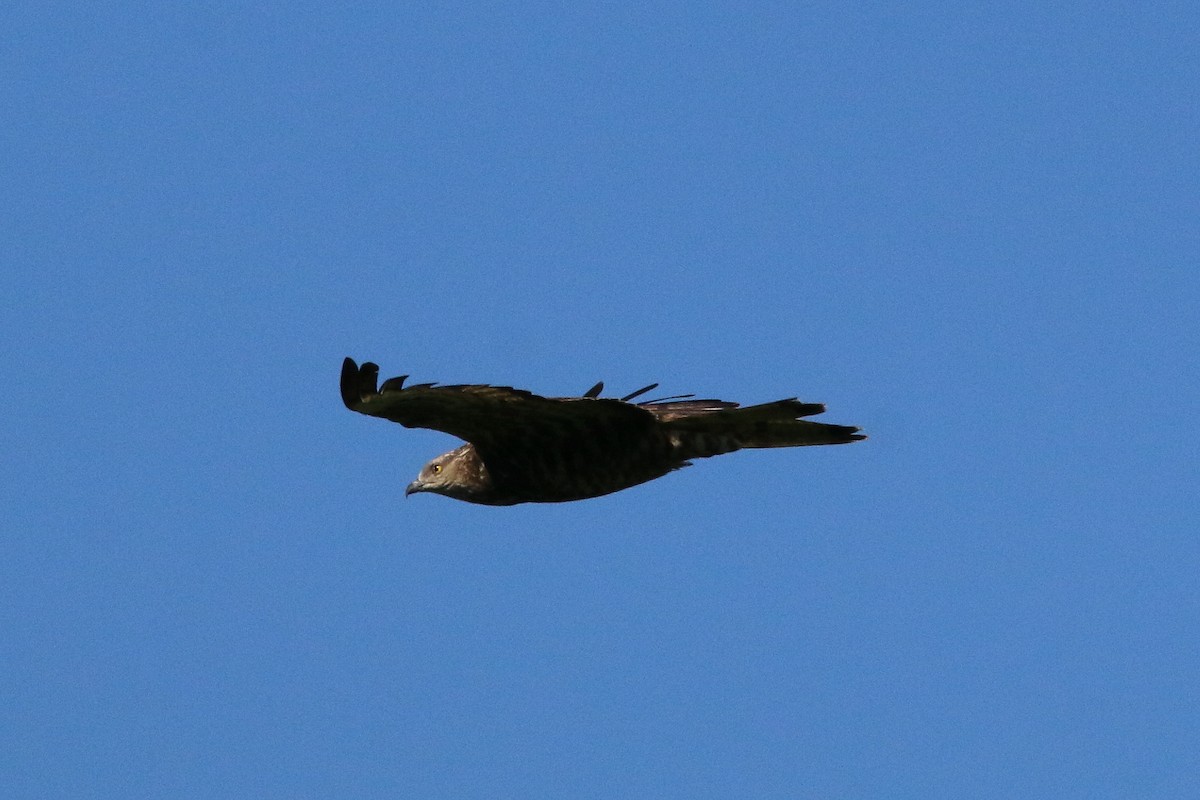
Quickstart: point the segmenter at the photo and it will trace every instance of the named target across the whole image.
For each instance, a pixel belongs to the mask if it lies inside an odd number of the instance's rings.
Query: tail
[[[710,457],[744,448],[765,448],[843,444],[865,439],[857,427],[814,422],[798,418],[822,413],[826,408],[821,404],[802,403],[793,399],[759,405],[677,417],[663,423],[681,459]]]

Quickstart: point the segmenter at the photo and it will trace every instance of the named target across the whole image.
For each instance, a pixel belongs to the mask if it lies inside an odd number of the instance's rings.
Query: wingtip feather
[[[357,380],[359,371],[356,363],[351,357],[346,357],[343,362],[339,384],[341,397],[345,406],[353,411],[357,399]]]
[[[402,375],[396,377],[390,378],[384,381],[379,390],[380,394],[391,391],[399,391],[403,389],[405,380],[410,376]]]
[[[340,380],[340,392],[344,403],[350,410],[356,410],[367,397],[376,394],[376,387],[378,375],[378,366],[371,362],[365,362],[360,366],[355,363],[353,359],[348,357],[344,359]]]

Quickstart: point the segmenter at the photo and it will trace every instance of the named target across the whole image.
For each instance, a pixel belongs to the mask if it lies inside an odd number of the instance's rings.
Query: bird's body
[[[628,402],[653,385],[620,399],[600,398],[601,383],[579,398],[549,398],[513,388],[481,385],[441,386],[426,384],[403,387],[404,377],[391,379],[377,389],[378,367],[368,362],[360,366],[347,357],[341,373],[341,395],[347,408],[414,427],[432,428],[456,435],[468,443],[428,463],[406,493],[429,491],[470,502],[491,505],[509,505],[526,502],[562,502],[600,496],[652,480],[701,458],[744,448],[846,443],[864,438],[854,427],[817,423],[798,418],[824,412],[822,405],[789,400],[742,408],[733,402],[679,397],[640,403]]]

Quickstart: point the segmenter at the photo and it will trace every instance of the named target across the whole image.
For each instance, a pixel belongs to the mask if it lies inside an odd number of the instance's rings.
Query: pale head
[[[491,491],[491,482],[486,470],[471,444],[465,444],[428,462],[422,469],[416,479],[406,487],[405,496],[420,492],[429,492],[472,502],[481,502],[481,496]]]

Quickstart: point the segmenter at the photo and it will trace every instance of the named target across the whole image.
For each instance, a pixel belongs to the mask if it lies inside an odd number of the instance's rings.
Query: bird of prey
[[[413,427],[441,430],[467,442],[427,463],[404,493],[430,492],[469,502],[490,505],[510,505],[527,502],[564,502],[600,496],[656,479],[697,459],[742,449],[839,444],[865,439],[855,427],[813,422],[801,418],[823,413],[824,405],[789,399],[743,408],[738,403],[682,395],[650,401],[630,402],[658,385],[653,384],[618,399],[600,398],[604,383],[598,383],[580,397],[551,398],[508,387],[480,385],[403,384],[408,375],[389,379],[377,388],[379,366],[344,359],[339,390],[348,409]]]

